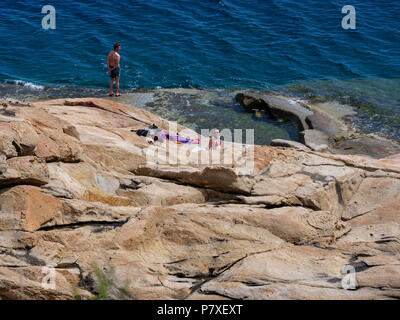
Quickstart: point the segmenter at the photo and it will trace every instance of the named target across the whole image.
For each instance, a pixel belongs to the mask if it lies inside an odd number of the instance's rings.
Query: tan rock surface
[[[9,107],[17,116],[1,119],[0,131],[0,299],[72,299],[78,295],[87,300],[99,292],[97,274],[100,270],[113,283],[108,292],[108,298],[152,299],[391,299],[400,297],[399,268],[400,260],[400,161],[396,156],[380,160],[359,156],[326,154],[305,149],[259,146],[234,149],[229,143],[218,153],[233,161],[226,163],[212,163],[213,152],[192,153],[190,146],[180,145],[170,149],[169,144],[156,146],[161,153],[151,153],[146,138],[137,136],[131,129],[142,129],[153,123],[168,131],[168,122],[141,109],[107,100],[86,98],[31,103],[23,108],[14,105]],[[55,269],[56,288],[50,289],[43,286],[44,267]],[[346,267],[354,268],[357,287],[351,290],[343,289]],[[179,151],[178,163],[164,163],[162,156],[171,156]],[[178,130],[191,137],[194,133],[178,125]],[[196,163],[199,155],[209,157],[205,163]]]

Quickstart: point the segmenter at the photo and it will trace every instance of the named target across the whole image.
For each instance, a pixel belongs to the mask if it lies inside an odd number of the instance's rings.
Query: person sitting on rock
[[[223,140],[221,139],[220,132],[218,129],[214,129],[213,131],[212,129],[212,133],[210,137],[209,144],[209,149],[218,149],[222,147],[223,147]]]

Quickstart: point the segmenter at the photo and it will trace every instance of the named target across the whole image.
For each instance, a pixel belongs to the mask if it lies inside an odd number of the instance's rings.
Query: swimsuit
[[[111,70],[111,74],[110,77],[114,79],[115,78],[119,78],[120,76],[120,67],[117,67],[115,68],[111,66],[109,67],[113,70]]]
[[[173,141],[179,144],[200,144],[200,140],[198,139],[194,139],[183,137],[179,135],[172,135],[164,131],[161,131],[161,134],[164,139],[171,141]]]
[[[221,138],[218,139],[214,137],[211,137],[212,144],[212,148],[221,147],[222,145]]]

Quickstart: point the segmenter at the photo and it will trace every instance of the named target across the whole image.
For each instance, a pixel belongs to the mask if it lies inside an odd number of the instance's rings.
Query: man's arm
[[[110,75],[111,75],[110,60],[110,54],[108,54],[107,59],[107,67]]]
[[[110,76],[112,71],[113,70],[118,67],[118,63],[117,65],[115,65],[116,59],[118,62],[117,57],[113,57],[113,52],[110,52],[108,56],[107,63],[108,68]],[[111,66],[112,65],[114,66]]]

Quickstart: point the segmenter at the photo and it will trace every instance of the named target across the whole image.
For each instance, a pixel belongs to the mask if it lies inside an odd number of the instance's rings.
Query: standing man
[[[115,80],[116,90],[116,97],[120,96],[119,90],[120,68],[120,55],[117,53],[120,51],[121,47],[120,43],[115,43],[114,46],[114,50],[112,51],[108,54],[107,63],[109,74],[111,78],[110,85],[110,92],[109,96],[113,96],[114,95],[113,90],[113,85]]]

